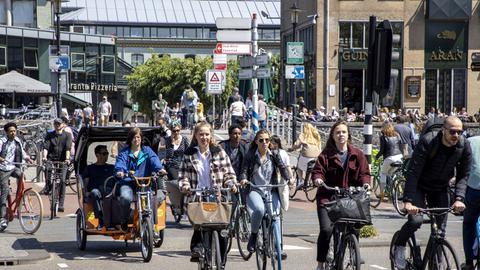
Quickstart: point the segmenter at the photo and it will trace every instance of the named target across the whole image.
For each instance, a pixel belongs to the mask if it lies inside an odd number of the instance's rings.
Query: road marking
[[[75,259],[86,260],[95,260],[106,259],[109,257],[98,255],[86,255],[79,257],[75,257]]]
[[[373,268],[384,270],[387,270],[389,268],[381,267],[383,266],[373,265],[369,265]]]
[[[69,266],[67,264],[63,263],[58,263],[57,265],[61,268],[68,268]]]
[[[76,214],[74,213],[70,214],[65,215],[65,217],[70,217],[71,218],[76,217]]]
[[[310,250],[313,248],[299,246],[289,245],[284,245],[283,248],[283,250]],[[239,250],[237,249],[233,249],[232,247],[231,251],[239,252]]]

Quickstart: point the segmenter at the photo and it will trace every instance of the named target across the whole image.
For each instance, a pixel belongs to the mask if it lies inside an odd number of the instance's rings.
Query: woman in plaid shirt
[[[200,122],[195,126],[192,140],[190,145],[185,151],[180,167],[178,176],[179,178],[179,186],[182,192],[188,192],[191,188],[195,189],[198,188],[218,186],[231,188],[232,192],[236,192],[236,175],[230,161],[229,157],[221,147],[217,145],[213,137],[213,130],[210,124],[206,122]],[[190,244],[192,255],[191,261],[197,261],[201,254],[202,250],[201,232],[195,229]],[[226,258],[226,249],[227,239],[224,237],[220,237],[220,245],[223,264],[225,264]]]

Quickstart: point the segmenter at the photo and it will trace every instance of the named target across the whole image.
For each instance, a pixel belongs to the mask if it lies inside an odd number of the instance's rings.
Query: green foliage
[[[368,238],[375,237],[379,235],[377,230],[376,229],[373,225],[366,225],[361,228],[359,236],[361,237],[359,238]]]
[[[148,115],[151,113],[151,102],[158,98],[158,94],[162,93],[165,100],[173,107],[175,103],[180,102],[181,95],[188,84],[195,90],[204,106],[206,112],[212,103],[212,96],[206,95],[204,90],[206,86],[205,75],[207,70],[213,68],[212,58],[208,57],[191,59],[172,58],[168,56],[159,57],[155,55],[144,64],[135,67],[133,73],[127,76],[128,84],[128,88],[132,95],[132,102],[138,102],[140,106],[140,111]],[[232,91],[233,87],[238,85],[238,65],[236,61],[229,61],[227,71],[227,81],[225,90],[220,96],[221,104],[225,104]]]

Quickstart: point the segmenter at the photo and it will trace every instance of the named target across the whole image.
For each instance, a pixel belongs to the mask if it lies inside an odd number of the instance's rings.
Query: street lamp
[[[295,142],[296,138],[296,114],[297,116],[296,107],[296,79],[293,79],[293,81],[291,85],[291,91],[290,95],[292,103],[292,143]],[[290,8],[291,21],[292,25],[293,37],[293,41],[296,42],[296,29],[298,22],[298,16],[301,11],[302,13],[302,10],[298,8],[295,2],[294,2],[292,6]]]
[[[55,0],[55,14],[56,20],[55,18],[56,34],[57,52],[57,56],[59,59],[61,54],[60,51],[60,47],[61,43],[60,38],[60,22],[61,4],[62,0]],[[56,97],[57,117],[61,117],[62,111],[62,102],[60,86],[60,68],[57,68],[57,90]]]

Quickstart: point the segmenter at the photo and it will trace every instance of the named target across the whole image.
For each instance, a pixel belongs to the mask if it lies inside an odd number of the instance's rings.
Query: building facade
[[[296,96],[303,96],[311,108],[325,107],[350,108],[358,112],[364,108],[368,55],[369,25],[369,16],[375,15],[378,22],[389,19],[394,33],[400,35],[402,41],[393,49],[400,54],[400,60],[392,62],[392,68],[398,70],[398,76],[391,81],[389,94],[383,101],[384,105],[393,108],[410,108],[420,109],[423,113],[433,107],[445,112],[450,112],[465,107],[470,114],[477,113],[480,106],[477,90],[480,86],[478,73],[471,70],[471,55],[480,49],[479,29],[478,2],[465,0],[454,1],[444,0],[405,0],[401,1],[375,0],[333,0],[299,1],[288,0],[282,2],[282,44],[281,55],[285,59],[286,41],[303,41],[305,45],[305,65],[306,79],[296,82]],[[284,104],[292,103],[293,80],[284,80],[282,86],[283,100]],[[293,36],[293,25],[290,19],[294,2],[300,10],[295,32]],[[302,32],[314,33],[301,35]]]

